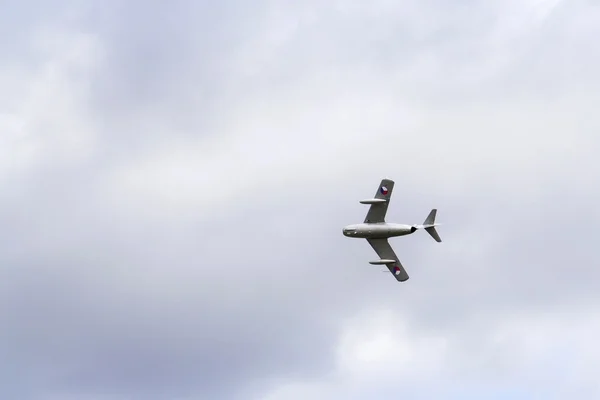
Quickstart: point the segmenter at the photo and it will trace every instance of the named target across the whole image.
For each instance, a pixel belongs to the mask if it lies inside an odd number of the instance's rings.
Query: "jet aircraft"
[[[442,242],[435,228],[436,226],[441,225],[435,223],[437,209],[432,209],[423,224],[415,224],[411,225],[392,223],[387,223],[385,219],[388,207],[392,194],[394,186],[394,181],[389,179],[383,179],[380,184],[374,198],[359,201],[370,206],[363,224],[357,224],[349,225],[343,228],[343,235],[352,238],[365,238],[380,258],[377,260],[368,262],[374,265],[386,265],[389,270],[399,282],[403,282],[409,279],[408,275],[388,241],[388,238],[409,235],[420,229],[424,229],[436,242]]]

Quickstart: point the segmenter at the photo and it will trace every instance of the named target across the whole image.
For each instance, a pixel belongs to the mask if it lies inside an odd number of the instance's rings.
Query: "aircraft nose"
[[[353,226],[347,226],[342,229],[343,235],[350,237],[353,233],[354,233],[355,229]]]

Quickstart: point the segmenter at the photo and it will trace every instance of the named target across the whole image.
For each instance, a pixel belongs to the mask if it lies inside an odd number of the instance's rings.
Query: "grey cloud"
[[[112,220],[113,226],[62,254],[41,254],[36,262],[30,257],[5,268],[5,291],[12,305],[3,319],[5,324],[15,327],[2,341],[17,361],[38,366],[27,372],[34,384],[45,378],[47,368],[52,364],[54,384],[96,392],[108,388],[118,393],[157,395],[163,390],[172,393],[200,388],[207,392],[215,384],[220,392],[234,389],[234,384],[250,378],[259,379],[265,372],[279,369],[282,361],[290,371],[315,370],[314,362],[332,342],[332,332],[323,316],[324,310],[333,307],[316,303],[313,297],[303,299],[304,290],[318,289],[324,278],[317,270],[313,284],[292,284],[270,287],[274,276],[281,275],[290,278],[306,278],[302,264],[318,262],[308,257],[299,257],[302,249],[279,245],[280,250],[289,250],[281,269],[269,267],[280,263],[281,254],[262,254],[268,243],[261,237],[252,239],[252,232],[244,230],[209,251],[205,249],[211,238],[197,232],[193,246],[185,236],[189,228],[181,226],[170,232],[163,226],[151,227],[163,233],[145,235],[138,230],[133,238],[119,236],[120,223]],[[129,248],[124,254],[117,250],[124,240],[130,246],[144,242],[140,249]],[[84,222],[74,234],[99,228]],[[238,255],[239,261],[226,261],[231,255]],[[233,253],[220,253],[222,245],[224,251],[234,247]],[[262,230],[272,238],[278,233]],[[312,312],[299,312],[307,305]],[[282,219],[283,211],[271,217]],[[253,219],[245,217],[250,229]],[[257,216],[267,211],[258,208]],[[202,224],[193,230],[203,230]],[[59,243],[51,248],[62,248]]]
[[[97,109],[109,114],[112,118],[105,122],[105,137],[126,135],[136,143],[148,142],[153,139],[147,129],[134,133],[128,127],[144,126],[138,121],[153,113],[169,118],[169,136],[202,136],[215,133],[211,122],[216,116],[227,112],[227,105],[235,94],[235,88],[230,88],[231,70],[231,57],[245,37],[252,36],[261,20],[262,3],[218,2],[220,3],[182,1],[168,4],[159,2],[99,3],[94,6],[90,24],[93,32],[99,32],[106,46],[106,65],[93,84],[93,104]]]
[[[332,368],[334,347],[344,319],[362,311],[392,307],[409,322],[415,334],[434,332],[456,338],[456,364],[490,345],[483,338],[494,317],[518,310],[551,310],[599,303],[592,286],[597,274],[592,232],[587,231],[598,217],[588,211],[594,203],[576,193],[596,194],[576,180],[541,181],[539,194],[508,195],[521,188],[523,175],[536,178],[532,170],[503,172],[517,181],[514,186],[488,183],[493,174],[482,176],[457,166],[451,178],[465,190],[437,193],[435,173],[393,155],[413,149],[410,138],[381,143],[386,161],[378,154],[331,154],[332,163],[363,163],[365,180],[347,176],[324,185],[296,179],[252,193],[245,192],[190,217],[158,206],[151,198],[131,202],[127,193],[113,192],[107,179],[125,157],[135,161],[149,138],[139,129],[145,115],[171,129],[153,131],[159,147],[181,129],[194,135],[220,134],[213,121],[237,117],[234,107],[258,94],[265,99],[274,86],[331,68],[373,71],[382,87],[388,79],[398,85],[393,70],[398,67],[411,94],[421,90],[429,97],[449,87],[455,96],[461,85],[436,86],[471,62],[458,56],[467,48],[485,52],[485,42],[468,37],[461,41],[462,32],[484,30],[480,19],[470,18],[465,29],[459,29],[460,15],[449,18],[444,36],[436,29],[444,10],[438,10],[420,41],[440,40],[429,47],[435,56],[427,63],[438,75],[413,69],[422,43],[410,34],[416,26],[397,27],[402,9],[372,17],[321,6],[313,17],[309,5],[299,10],[300,27],[281,45],[261,44],[279,18],[258,5],[231,13],[232,2],[217,6],[189,2],[172,5],[103,3],[89,14],[89,30],[100,33],[108,55],[89,96],[93,123],[98,122],[99,144],[109,150],[121,147],[120,159],[97,157],[75,164],[54,166],[5,185],[2,201],[2,307],[0,343],[5,396],[38,399],[48,393],[166,398],[189,395],[223,398],[263,391],[282,377],[301,380],[327,377]],[[401,287],[366,263],[373,253],[366,243],[342,238],[341,226],[362,219],[364,208],[355,202],[373,190],[365,177],[381,178],[367,162],[394,167],[387,172],[399,182],[389,220],[420,222],[432,205],[440,208],[442,246],[421,235],[393,242],[413,279]],[[468,143],[457,133],[456,143],[450,143],[444,157],[457,157]],[[454,110],[465,119],[470,113],[463,96],[453,100]],[[455,379],[476,386],[467,374],[478,366],[467,365]],[[507,71],[481,85],[487,88],[519,71]],[[436,8],[413,5],[414,21]],[[416,187],[404,183],[408,168],[423,183]],[[593,132],[581,129],[572,134],[594,144]],[[243,62],[255,62],[254,74],[244,75]],[[516,378],[505,384],[518,393],[523,385]],[[564,168],[583,173],[568,157]],[[485,102],[488,97],[470,87],[472,96]],[[285,142],[287,132],[277,132],[274,141]],[[280,10],[292,26],[296,15]],[[130,204],[145,204],[145,215]],[[381,397],[395,390],[385,385]],[[425,393],[421,386],[414,386],[414,393]],[[362,399],[375,394],[370,387]],[[304,120],[309,127],[321,121]],[[252,58],[254,45],[260,57]]]

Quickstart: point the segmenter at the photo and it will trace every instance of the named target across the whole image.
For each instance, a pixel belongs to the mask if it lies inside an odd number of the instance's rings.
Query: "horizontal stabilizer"
[[[425,229],[437,243],[442,241],[434,226],[430,226],[432,225],[425,227]]]
[[[388,200],[381,198],[372,198],[374,199],[369,199],[361,200],[360,203],[363,204],[377,204],[384,203]]]
[[[440,242],[442,241],[438,233],[435,228],[435,226],[439,226],[435,222],[437,211],[437,209],[432,209],[427,217],[424,222],[422,226],[430,235],[436,242]]]
[[[369,261],[370,264],[375,265],[384,265],[397,262],[393,259],[379,259],[381,260]]]

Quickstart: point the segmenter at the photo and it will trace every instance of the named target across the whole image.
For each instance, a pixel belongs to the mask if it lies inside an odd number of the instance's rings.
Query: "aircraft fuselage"
[[[368,238],[377,239],[395,237],[408,235],[413,233],[418,229],[414,226],[403,224],[388,223],[382,222],[384,223],[366,223],[349,225],[343,228],[343,232],[344,236],[355,238]]]

